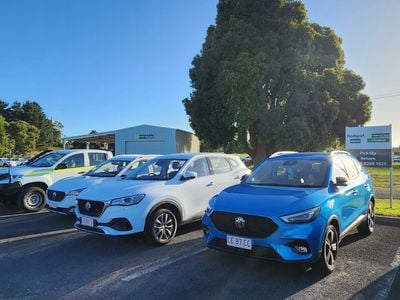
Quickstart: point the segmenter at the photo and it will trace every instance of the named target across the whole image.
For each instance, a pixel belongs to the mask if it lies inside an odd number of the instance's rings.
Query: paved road
[[[194,224],[182,228],[173,243],[162,247],[149,246],[139,237],[110,238],[76,231],[72,229],[73,219],[54,215],[48,212],[33,214],[19,213],[12,209],[0,209],[0,299],[16,298],[31,299],[77,299],[93,297],[97,299],[242,299],[291,298],[295,299],[328,298],[381,299],[387,296],[400,266],[400,222],[396,220],[379,222],[373,235],[367,238],[361,238],[356,232],[342,241],[337,269],[333,274],[324,278],[310,270],[226,254],[206,249],[202,243],[200,225]]]

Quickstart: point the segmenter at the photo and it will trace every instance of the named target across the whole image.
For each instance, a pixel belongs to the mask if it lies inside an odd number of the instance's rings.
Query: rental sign
[[[391,125],[386,126],[353,127],[346,127],[346,150],[356,157],[364,166],[373,167],[381,167],[388,168],[392,167],[392,140]]]

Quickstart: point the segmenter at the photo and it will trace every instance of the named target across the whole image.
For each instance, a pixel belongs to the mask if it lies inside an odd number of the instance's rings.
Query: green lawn
[[[393,200],[393,207],[391,210],[390,205],[390,200],[388,199],[380,199],[376,201],[376,205],[375,210],[377,215],[381,215],[394,216],[400,217],[400,200]]]
[[[389,183],[390,169],[388,168],[366,168],[367,170],[370,174],[373,181],[374,187],[377,189],[389,189]],[[394,171],[393,169],[394,179],[394,183],[393,187],[395,190],[399,190],[400,186],[400,163],[396,163],[393,165]]]

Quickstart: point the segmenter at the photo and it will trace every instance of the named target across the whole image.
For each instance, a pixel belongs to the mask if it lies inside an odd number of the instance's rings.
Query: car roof
[[[186,159],[186,160],[190,159],[194,157],[207,157],[214,156],[229,157],[234,158],[234,157],[238,158],[239,157],[223,153],[215,153],[202,152],[198,153],[177,153],[164,155],[161,157],[159,158],[168,159]]]
[[[152,155],[134,154],[120,154],[122,155],[117,155],[110,159],[111,160],[125,159],[130,160],[134,160],[140,158],[147,158],[145,157],[151,158],[159,156],[160,155]]]
[[[65,149],[61,150],[55,150],[47,153],[56,153],[67,154],[75,152],[99,152],[103,153],[110,152],[109,150],[91,149]]]
[[[310,159],[327,160],[331,158],[333,156],[341,155],[345,155],[351,157],[351,154],[345,151],[333,151],[331,152],[305,152],[293,153],[281,154],[281,155],[270,158],[271,159],[283,159],[287,158],[298,159]]]

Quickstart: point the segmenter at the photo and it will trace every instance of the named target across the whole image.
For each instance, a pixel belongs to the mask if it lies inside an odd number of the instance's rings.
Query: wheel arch
[[[176,216],[178,225],[182,225],[183,223],[183,217],[182,210],[177,203],[171,200],[164,200],[157,203],[151,208],[147,214],[145,222],[145,226],[147,224],[150,217],[153,213],[159,209],[163,209],[163,208],[171,210],[175,215]]]
[[[27,188],[32,187],[38,187],[42,189],[45,193],[48,187],[48,185],[46,183],[42,182],[31,182],[26,184],[21,187],[21,191]]]

